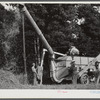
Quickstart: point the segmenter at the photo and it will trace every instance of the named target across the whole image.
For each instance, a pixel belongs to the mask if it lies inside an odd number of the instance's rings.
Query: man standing
[[[32,69],[34,77],[33,80],[33,84],[36,85],[37,85],[37,71],[35,67],[36,67],[34,62],[33,64],[32,62]]]
[[[96,80],[96,84],[99,84],[100,82],[100,62],[96,61],[95,63],[96,71],[96,76],[95,74]]]
[[[77,71],[75,70],[77,70],[75,66],[74,56],[77,55],[79,55],[79,51],[75,46],[71,46],[69,50],[70,56],[71,54],[72,60],[70,70],[69,71],[71,75],[72,73],[73,78],[72,82],[74,83],[72,84],[77,84],[77,79],[78,75],[77,77]]]
[[[42,80],[43,76],[43,66],[38,65],[36,69],[35,67],[35,63],[31,64],[33,65],[32,68],[33,73],[34,73],[39,81],[40,81],[39,84],[42,85],[43,79]]]

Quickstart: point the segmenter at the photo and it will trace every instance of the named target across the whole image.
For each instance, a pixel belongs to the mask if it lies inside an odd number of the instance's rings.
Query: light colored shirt
[[[75,47],[73,46],[70,51],[70,54],[73,55],[79,55],[79,50]]]

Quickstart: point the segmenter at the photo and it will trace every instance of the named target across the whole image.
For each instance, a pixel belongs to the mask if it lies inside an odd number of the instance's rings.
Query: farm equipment
[[[52,80],[58,83],[60,83],[64,80],[72,80],[73,83],[78,83],[78,82],[83,84],[87,84],[91,82],[89,81],[92,81],[95,76],[94,72],[97,72],[97,68],[95,67],[95,63],[100,59],[100,55],[98,56],[82,69],[81,70],[81,65],[79,70],[75,64],[75,61],[71,60],[67,60],[67,56],[64,54],[56,52],[54,52],[52,48],[47,41],[43,35],[41,31],[30,14],[26,7],[26,6],[21,4],[20,7],[21,9],[29,20],[30,22],[34,28],[39,38],[42,42],[45,48],[43,51],[43,53],[41,61],[41,68],[43,65],[43,61],[45,54],[45,52],[48,52],[50,56],[50,76]],[[60,55],[61,57],[56,58],[56,55]],[[99,62],[98,65],[99,67]],[[91,70],[92,68],[92,72]],[[95,79],[94,81],[96,81]],[[93,74],[90,74],[91,73]]]

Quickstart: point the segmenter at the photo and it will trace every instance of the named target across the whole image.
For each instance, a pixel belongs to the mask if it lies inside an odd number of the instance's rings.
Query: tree
[[[99,44],[100,42],[100,26],[99,28],[100,24],[100,14],[94,7],[94,5],[80,5],[78,9],[78,18],[81,19],[83,18],[84,20],[84,22],[80,25],[83,33],[84,34],[83,36],[81,35],[80,37],[81,41],[85,41],[83,43],[81,42],[83,45],[80,45],[80,48],[83,48],[85,53],[86,53],[86,56],[97,56],[99,54],[100,48]],[[84,38],[82,37],[84,36]]]
[[[0,42],[2,50],[3,48],[4,55],[1,57],[4,57],[5,61],[4,59],[5,64],[4,62],[4,67],[5,69],[14,71],[15,69],[16,63],[16,59],[12,52],[13,50],[12,51],[14,44],[15,37],[19,32],[19,22],[17,9],[15,10],[10,10],[12,9],[6,10],[0,3],[0,12],[2,15],[1,22],[2,24],[0,25],[2,25],[0,34],[0,38],[1,42]]]

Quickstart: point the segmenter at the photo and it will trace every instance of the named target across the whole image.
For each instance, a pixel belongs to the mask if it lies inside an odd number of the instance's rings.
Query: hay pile
[[[8,71],[0,70],[0,89],[19,89],[17,88],[21,89],[25,87],[21,84],[20,84],[18,80],[17,80],[15,75]]]

